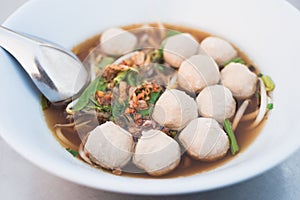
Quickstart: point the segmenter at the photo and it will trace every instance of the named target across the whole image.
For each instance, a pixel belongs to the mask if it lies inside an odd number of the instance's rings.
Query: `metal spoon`
[[[28,74],[38,88],[49,101],[55,103],[71,100],[72,97],[77,95],[82,89],[84,89],[89,80],[89,74],[78,58],[71,52],[53,43],[35,37],[17,33],[0,25],[0,46],[10,53],[11,55],[15,57]]]

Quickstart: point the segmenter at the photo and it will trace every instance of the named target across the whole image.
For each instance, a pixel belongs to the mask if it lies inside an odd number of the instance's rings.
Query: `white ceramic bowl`
[[[0,48],[0,86],[1,90],[0,105],[0,134],[14,149],[26,158],[47,171],[65,179],[84,185],[100,189],[118,192],[140,194],[174,194],[208,190],[240,182],[263,172],[269,169],[285,159],[300,146],[300,123],[297,115],[300,111],[298,100],[300,99],[298,82],[299,78],[300,35],[300,13],[285,1],[267,1],[253,0],[245,1],[235,0],[219,1],[215,0],[211,1],[188,0],[180,1],[167,0],[161,1],[145,0],[127,1],[109,0],[111,1],[83,0],[53,0],[37,1],[33,0],[26,4],[18,10],[6,21],[4,25],[13,29],[46,38],[69,48],[91,36],[109,27],[135,23],[159,21],[195,27],[221,36],[231,41],[252,58],[262,71],[272,76],[276,84],[275,98],[275,108],[268,120],[262,132],[256,140],[248,149],[226,164],[209,172],[191,176],[172,179],[140,179],[116,176],[94,169],[74,158],[59,145],[52,135],[45,122],[39,101],[39,94],[25,74],[14,60]]]

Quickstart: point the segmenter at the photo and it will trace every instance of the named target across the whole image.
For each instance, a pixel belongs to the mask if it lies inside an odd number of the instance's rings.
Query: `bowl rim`
[[[145,188],[142,190],[136,191],[128,186],[124,187],[119,187],[119,183],[122,183],[122,186],[125,186],[127,181],[131,181],[135,184],[140,182],[132,179],[121,177],[111,180],[110,184],[105,183],[99,184],[99,182],[94,182],[81,176],[74,176],[74,171],[71,171],[66,168],[59,170],[52,170],[56,168],[56,163],[46,162],[40,162],[41,158],[33,155],[29,150],[20,149],[19,144],[9,139],[6,135],[9,134],[9,130],[7,130],[0,128],[0,134],[5,141],[17,152],[34,164],[46,171],[57,176],[78,184],[104,190],[122,193],[139,194],[147,195],[148,194],[154,195],[171,194],[178,194],[210,190],[234,184],[258,175],[270,169],[284,160],[299,148],[300,144],[295,142],[291,145],[289,149],[284,149],[280,154],[266,155],[261,155],[257,160],[244,163],[239,163],[240,168],[235,169],[234,173],[238,175],[229,177],[225,172],[219,172],[223,176],[221,180],[213,185],[202,186],[200,190],[197,186],[184,187],[184,184],[193,183],[190,179],[194,177],[183,178],[178,178],[178,180],[183,181],[183,184],[177,184],[177,186],[167,190],[160,190],[159,187]],[[24,10],[29,9],[31,5],[41,1],[34,0],[26,3],[11,15],[3,24],[9,27],[14,27],[14,20],[18,19],[19,12],[24,12]],[[298,20],[300,20],[300,13],[286,1],[278,1],[279,4],[298,16]],[[165,184],[172,184],[172,179],[167,180],[163,179],[154,179],[149,179],[144,182],[145,184],[154,185],[150,182],[161,182]],[[266,160],[270,160],[263,166],[255,165],[256,162],[263,162]],[[253,165],[252,169],[245,172],[244,167],[249,164]],[[210,176],[209,173],[204,175]]]

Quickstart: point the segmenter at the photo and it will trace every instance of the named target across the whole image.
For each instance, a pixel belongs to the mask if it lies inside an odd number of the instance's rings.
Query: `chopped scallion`
[[[114,83],[117,84],[124,80],[128,72],[129,71],[122,71],[120,72],[119,72],[117,76],[113,79]]]
[[[163,58],[163,50],[161,49],[158,49],[154,50],[151,54],[151,62],[161,62]]]
[[[99,77],[97,78],[91,82],[78,99],[77,104],[76,102],[75,106],[71,109],[75,112],[82,110],[85,106],[87,106],[89,102],[91,97],[93,97],[97,89],[103,91],[107,86],[107,84],[103,78]],[[100,86],[101,84],[101,88]]]
[[[230,142],[230,146],[232,155],[234,155],[239,152],[239,147],[233,131],[232,128],[231,123],[227,118],[224,122],[224,128],[228,135]]]
[[[272,91],[274,90],[275,86],[274,82],[273,81],[270,76],[266,75],[262,75],[261,77],[265,86],[267,92]]]
[[[75,157],[77,157],[79,153],[76,151],[70,148],[67,148],[65,149]]]
[[[236,58],[235,58],[225,63],[224,66],[225,66],[231,63],[236,63],[245,64],[245,62],[242,58],[238,57]]]
[[[268,109],[271,110],[275,107],[274,106],[273,103],[268,103],[267,106]]]
[[[171,137],[174,138],[176,137],[177,133],[178,132],[174,130],[170,130],[169,132]]]

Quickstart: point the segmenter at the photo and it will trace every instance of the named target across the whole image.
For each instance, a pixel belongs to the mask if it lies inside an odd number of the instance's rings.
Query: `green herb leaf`
[[[108,86],[108,84],[106,80],[105,80],[102,76],[99,80],[97,88],[97,90],[104,92],[105,92]]]
[[[135,72],[131,71],[130,71],[127,76],[127,83],[132,86],[136,86],[136,79]]]
[[[161,92],[154,92],[150,93],[150,98],[147,102],[149,103],[149,108],[144,110],[138,110],[138,111],[143,117],[150,116],[153,111],[155,102],[157,101],[161,94]]]
[[[106,112],[111,112],[111,108],[112,110],[111,105],[104,105],[103,107],[102,105],[102,110]]]
[[[265,86],[267,92],[272,91],[275,89],[275,85],[273,81],[270,76],[266,75],[262,75],[261,78],[262,79]]]
[[[90,105],[88,105],[84,108],[89,109],[96,110],[102,112],[111,112],[111,107],[109,105],[105,106],[101,106],[100,104],[100,106],[93,104],[95,105],[88,104]]]
[[[145,109],[147,110],[139,110],[138,112],[144,117],[151,115],[150,114],[149,109]]]
[[[162,42],[160,48],[162,50],[163,50],[166,42],[166,39],[172,36],[174,36],[178,34],[179,34],[183,33],[178,31],[173,30],[169,30],[166,35],[166,36]]]
[[[75,157],[77,157],[79,153],[76,151],[70,148],[67,148],[65,149]]]
[[[128,101],[122,102],[120,102],[122,103],[118,102],[118,100],[115,100],[113,103],[112,107],[111,108],[112,115],[115,119],[119,117],[124,113],[126,108],[128,104]]]
[[[245,61],[241,59],[243,58],[238,57],[236,58],[235,58],[225,63],[224,66],[225,66],[231,63],[236,63],[245,64]]]
[[[174,30],[169,30],[167,33],[165,38],[166,38],[179,34],[183,33],[182,32]]]
[[[141,84],[142,82],[142,76],[139,75],[138,72],[130,70],[127,75],[126,79],[128,84],[132,86],[137,86]]]
[[[161,92],[153,92],[151,93],[150,94],[150,99],[148,101],[149,103],[154,104],[155,104],[156,100],[157,101],[161,94]]]
[[[153,111],[154,107],[153,105],[149,105],[149,108],[145,110],[140,110],[138,111],[143,117],[150,116]]]
[[[43,110],[46,110],[49,106],[49,102],[44,95],[41,94],[40,98],[40,102]]]
[[[228,135],[230,142],[231,151],[232,155],[234,155],[239,152],[239,147],[233,131],[232,128],[231,123],[227,118],[224,122],[224,128]]]
[[[111,64],[116,60],[112,57],[105,57],[101,59],[100,63],[96,65],[98,68],[102,69],[106,67],[107,65]]]
[[[267,109],[272,110],[274,107],[273,103],[269,103],[268,105],[267,103]]]
[[[97,102],[94,98],[90,98],[90,101],[94,104],[92,105],[89,104],[85,107],[87,108],[99,110],[105,112],[111,112],[111,105],[102,105]]]
[[[88,105],[90,98],[93,97],[98,87],[101,77],[99,77],[97,78],[91,82],[81,95],[78,100],[74,107],[71,109],[76,112],[81,110],[87,105]]]

